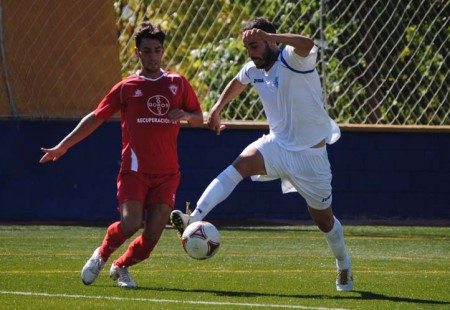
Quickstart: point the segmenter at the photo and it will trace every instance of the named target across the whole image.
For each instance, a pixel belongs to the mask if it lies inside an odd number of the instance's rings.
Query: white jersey
[[[340,138],[340,131],[337,125],[328,115],[323,104],[320,78],[315,68],[318,48],[314,46],[307,57],[302,57],[296,54],[292,46],[286,46],[279,55],[277,60],[268,72],[262,69],[257,69],[253,61],[247,62],[237,75],[237,80],[243,84],[252,84],[258,91],[269,124],[270,134],[274,136],[276,141],[282,148],[292,151],[300,151],[311,147],[325,139],[327,143],[332,144]]]

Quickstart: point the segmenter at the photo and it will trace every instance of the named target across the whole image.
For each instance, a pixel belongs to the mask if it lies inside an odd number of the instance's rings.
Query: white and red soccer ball
[[[191,257],[199,260],[211,258],[213,256],[218,252],[220,245],[221,240],[220,238],[220,234],[216,227],[212,224],[208,222],[202,221],[198,221],[200,222],[195,222],[187,226],[182,236],[182,245],[187,254]]]

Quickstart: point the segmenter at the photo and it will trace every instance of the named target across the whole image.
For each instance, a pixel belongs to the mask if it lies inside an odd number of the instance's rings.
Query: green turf
[[[221,228],[222,244],[217,256],[205,261],[197,261],[189,258],[183,251],[174,230],[166,229],[161,240],[150,259],[130,268],[133,278],[138,285],[138,289],[119,289],[108,276],[109,263],[95,283],[89,286],[83,285],[80,279],[80,270],[104,236],[105,228],[65,226],[0,226],[0,309],[264,309],[450,309],[450,228],[415,227],[345,226],[347,245],[352,258],[355,281],[354,292],[336,293],[334,284],[335,270],[334,262],[323,237],[316,228],[310,226]],[[122,247],[111,259],[122,253]]]

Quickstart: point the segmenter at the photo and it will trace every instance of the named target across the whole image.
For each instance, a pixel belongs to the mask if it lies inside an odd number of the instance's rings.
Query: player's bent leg
[[[310,215],[314,222],[322,232],[326,233],[332,230],[334,223],[335,222],[333,213],[332,208],[331,206],[325,209],[323,209],[319,210],[319,209],[308,206],[308,211]]]
[[[186,214],[183,214],[182,211],[178,210],[173,210],[170,215],[170,221],[172,225],[175,229],[177,229],[180,239],[182,235],[187,226],[190,224],[190,216]]]
[[[81,274],[82,281],[85,285],[89,285],[93,283],[97,278],[100,272],[103,268],[106,262],[107,261],[104,261],[99,252],[100,248],[97,248],[94,252],[90,258],[86,263],[83,268]]]
[[[170,218],[172,226],[178,230],[179,237],[181,237],[184,231],[189,224],[202,220],[207,214],[221,202],[227,198],[238,184],[242,181],[243,177],[233,165],[229,165],[226,169],[219,174],[207,187],[197,202],[197,206],[191,215],[187,206],[186,214],[184,214],[178,210],[172,211]]]
[[[126,288],[135,288],[136,284],[132,279],[127,267],[120,267],[116,266],[114,263],[111,265],[110,272],[110,278],[114,280],[117,280],[118,284],[118,286]]]
[[[353,289],[353,276],[351,266],[347,269],[339,270],[339,268],[337,272],[336,285],[336,290],[339,291],[352,291]]]
[[[186,227],[191,223],[202,220],[207,214],[221,202],[226,199],[240,182],[246,177],[257,174],[265,174],[264,157],[252,144],[245,148],[242,152],[234,161],[232,165],[230,165],[215,178],[207,187],[197,202],[197,205],[192,214],[184,214],[178,210],[174,210],[171,214],[170,219],[173,227],[177,229],[179,237],[181,237]]]
[[[336,281],[336,291],[351,291],[353,288],[353,276],[351,266],[351,261],[345,245],[342,224],[334,217],[331,206],[323,210],[319,210],[308,206],[309,213],[325,237],[329,247],[334,255],[336,259],[337,274]]]
[[[253,143],[244,149],[238,157],[233,161],[232,165],[236,170],[239,174],[240,180],[244,178],[249,177],[255,175],[266,175],[265,165],[265,161],[263,156]]]
[[[143,207],[143,203],[139,201],[135,200],[130,200],[121,203],[120,207],[121,219],[121,229],[124,235],[128,238],[132,236],[140,229],[142,221]]]

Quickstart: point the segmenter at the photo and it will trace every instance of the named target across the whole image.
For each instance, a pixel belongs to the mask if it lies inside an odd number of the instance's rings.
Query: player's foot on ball
[[[121,268],[114,265],[114,262],[111,266],[110,271],[110,278],[114,280],[117,280],[118,286],[128,288],[134,288],[136,287],[136,283],[132,280],[130,273],[128,271],[128,267],[125,267]]]
[[[89,260],[87,261],[82,270],[81,275],[82,282],[86,285],[89,285],[93,283],[96,279],[106,263],[101,256],[100,257],[99,250],[101,248],[97,248],[94,252]]]
[[[339,270],[337,271],[336,286],[336,290],[339,291],[352,291],[353,287],[353,277],[351,268],[347,269]]]
[[[190,221],[190,216],[182,213],[180,210],[175,210],[171,212],[170,219],[172,226],[177,229],[179,237],[181,238],[185,229],[188,225]]]

